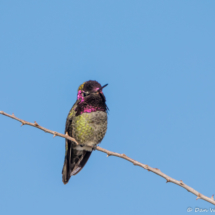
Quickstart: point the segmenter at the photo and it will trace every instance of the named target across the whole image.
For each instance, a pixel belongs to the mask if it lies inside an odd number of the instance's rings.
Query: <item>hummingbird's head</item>
[[[106,88],[107,84],[101,87],[101,84],[96,81],[88,80],[90,81],[85,82],[81,85],[80,85],[78,89],[77,100],[79,101],[77,107],[77,114],[80,114],[84,112],[93,112],[98,110],[105,111],[108,109],[106,105],[106,100],[104,95],[102,91],[105,86]]]

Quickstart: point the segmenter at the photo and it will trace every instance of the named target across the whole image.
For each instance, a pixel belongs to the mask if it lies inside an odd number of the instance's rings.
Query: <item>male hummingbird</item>
[[[105,135],[107,128],[107,111],[106,100],[102,90],[107,84],[102,87],[97,81],[92,81],[90,80],[80,85],[78,89],[77,100],[71,109],[67,117],[66,122],[65,133],[74,138],[75,138],[79,145],[77,145],[73,142],[69,140],[66,140],[65,149],[66,147],[65,155],[65,159],[63,168],[62,173],[62,179],[64,184],[68,183],[70,177],[77,174],[84,166],[88,160],[92,152],[92,149],[99,143],[100,143]]]

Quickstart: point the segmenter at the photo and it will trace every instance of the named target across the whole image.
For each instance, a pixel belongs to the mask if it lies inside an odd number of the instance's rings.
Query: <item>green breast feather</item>
[[[92,126],[90,124],[90,115],[86,113],[87,114],[82,114],[78,116],[74,117],[72,124],[74,137],[80,144],[84,144],[86,141],[87,139],[88,141],[91,140],[93,138],[93,134],[94,134]]]

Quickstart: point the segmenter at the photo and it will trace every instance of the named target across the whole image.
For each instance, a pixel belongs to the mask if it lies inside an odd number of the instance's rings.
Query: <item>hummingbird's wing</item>
[[[83,150],[76,150],[74,146],[76,146],[77,145],[73,142],[66,139],[65,148],[66,148],[65,155],[65,159],[63,168],[62,173],[62,179],[64,184],[68,183],[69,180],[72,175],[76,175],[84,166],[88,160],[91,154],[91,152]],[[74,104],[68,115],[66,122],[65,133],[68,132],[68,135],[72,137],[73,137],[72,133],[72,129],[71,127],[73,118],[75,117],[76,111],[75,113],[76,104]]]

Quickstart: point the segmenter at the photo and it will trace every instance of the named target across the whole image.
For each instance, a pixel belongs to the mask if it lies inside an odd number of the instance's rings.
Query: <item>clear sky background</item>
[[[215,169],[214,164],[215,134],[215,0],[183,0],[178,1],[120,0],[98,1],[93,0],[71,1],[67,0],[57,1],[38,0],[20,1],[0,1],[0,109],[30,122],[36,121],[44,127],[63,133],[68,112],[75,101],[78,86],[88,80],[96,80],[102,84],[110,84],[104,90],[109,108],[107,133],[100,146],[115,152],[123,153],[145,164],[158,168],[168,175],[187,184],[208,197],[215,193]],[[27,126],[20,127],[21,123],[0,115],[0,214],[9,215],[67,214],[88,215],[94,214],[107,215],[154,214],[177,215],[186,214],[187,207],[209,209],[214,206],[202,200],[196,200],[195,196],[179,186],[167,182],[162,178],[119,158],[113,157],[107,158],[105,154],[95,151],[82,171],[70,180],[67,185],[63,185],[61,173],[64,160],[64,138],[55,137],[35,128]]]

